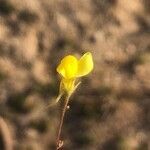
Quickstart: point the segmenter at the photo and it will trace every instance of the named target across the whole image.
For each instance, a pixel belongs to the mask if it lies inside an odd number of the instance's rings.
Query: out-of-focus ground
[[[82,79],[82,83],[71,99],[70,104],[70,108],[67,112],[63,128],[62,135],[65,143],[64,150],[150,150],[150,0],[0,0],[0,150],[5,148],[8,142],[14,146],[14,150],[53,150],[55,142],[56,134],[59,118],[59,114],[62,107],[59,105],[44,110],[40,108],[45,107],[57,97],[60,79],[56,71],[56,67],[62,57],[68,54],[73,54],[80,57],[85,51],[91,51],[93,55],[95,65],[94,70],[89,76]],[[3,133],[4,128],[7,131]]]

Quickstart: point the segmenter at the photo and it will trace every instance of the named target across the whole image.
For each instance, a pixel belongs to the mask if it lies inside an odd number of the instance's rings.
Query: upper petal
[[[63,76],[63,77],[67,79],[74,78],[76,76],[78,68],[78,60],[76,59],[77,58],[71,55],[69,55],[65,57],[60,61],[62,62],[58,65],[57,70],[57,72]]]
[[[92,71],[93,67],[93,61],[92,54],[89,52],[86,53],[82,56],[78,62],[78,70],[77,77],[80,77],[86,75]]]

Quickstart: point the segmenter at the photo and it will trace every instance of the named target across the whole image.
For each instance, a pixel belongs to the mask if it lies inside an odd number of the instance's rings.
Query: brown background
[[[70,104],[70,108],[65,119],[62,135],[65,143],[64,150],[146,150],[150,149],[150,139],[149,135],[150,131],[150,74],[150,4],[149,0],[0,0],[0,114],[1,118],[0,131],[0,150],[3,150],[7,142],[13,143],[14,150],[53,150],[54,148],[57,127],[59,119],[60,105],[43,110],[41,108],[45,107],[57,97],[60,79],[56,71],[56,67],[62,57],[69,54],[73,54],[79,57],[86,51],[91,51],[93,55],[95,67],[92,73],[88,76],[81,79],[82,83],[71,99]],[[2,130],[6,124],[7,135],[6,142]]]

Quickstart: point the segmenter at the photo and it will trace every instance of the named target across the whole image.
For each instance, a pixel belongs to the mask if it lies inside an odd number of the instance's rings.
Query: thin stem
[[[71,95],[68,95],[65,100],[65,102],[62,112],[60,120],[60,124],[59,124],[57,137],[56,142],[56,150],[58,150],[63,146],[63,142],[64,141],[60,140],[61,132],[63,124],[64,118],[67,108],[70,96]]]

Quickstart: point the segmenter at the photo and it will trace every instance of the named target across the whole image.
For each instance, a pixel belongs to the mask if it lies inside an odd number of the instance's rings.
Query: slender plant
[[[64,105],[62,111],[58,128],[58,132],[56,140],[56,150],[59,150],[63,145],[63,141],[61,138],[61,132],[63,124],[66,111],[69,106],[68,105],[70,97],[76,89],[80,83],[81,82],[76,83],[77,79],[80,77],[84,76],[88,74],[92,71],[93,67],[93,61],[92,54],[89,52],[87,52],[78,60],[75,56],[71,55],[65,56],[61,61],[57,68],[57,72],[61,75],[60,89],[58,98],[56,100],[57,103],[61,98],[63,95],[67,95],[65,97]]]

